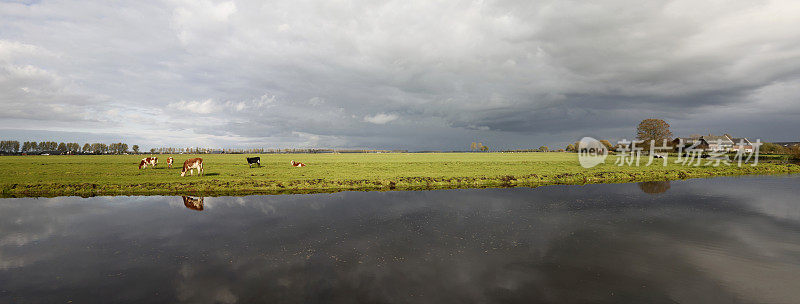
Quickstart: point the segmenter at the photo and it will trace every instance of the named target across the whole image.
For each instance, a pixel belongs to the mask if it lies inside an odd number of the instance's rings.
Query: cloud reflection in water
[[[197,198],[176,206],[174,197],[107,198],[7,199],[0,204],[0,272],[0,302],[20,300],[39,302],[107,300],[111,302],[131,301],[205,303],[290,302],[409,302],[420,303],[518,302],[693,302],[716,303],[757,302],[792,302],[796,297],[800,266],[800,220],[773,215],[797,203],[789,200],[798,183],[797,177],[754,177],[680,181],[654,187],[629,184],[500,189],[399,192],[345,192],[332,194]],[[766,192],[776,199],[763,199]],[[649,195],[652,188],[660,195]]]

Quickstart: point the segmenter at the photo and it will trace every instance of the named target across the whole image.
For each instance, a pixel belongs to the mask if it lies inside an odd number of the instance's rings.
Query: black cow
[[[247,157],[246,159],[248,163],[248,164],[251,168],[253,164],[257,164],[260,168],[261,167],[260,162],[260,157]]]

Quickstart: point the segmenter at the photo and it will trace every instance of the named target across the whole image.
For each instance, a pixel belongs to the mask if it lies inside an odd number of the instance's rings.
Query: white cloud
[[[200,40],[204,39],[204,35],[216,35],[225,29],[224,24],[228,22],[231,16],[236,13],[237,9],[236,4],[230,1],[222,2],[216,4],[211,1],[181,1],[175,8],[173,12],[172,23],[173,27],[178,31],[178,36],[182,43],[186,44],[196,40]]]
[[[22,120],[36,121],[39,125],[43,121],[72,124],[76,121],[97,121],[103,119],[97,113],[104,107],[101,102],[105,99],[100,95],[84,92],[69,77],[30,63],[39,60],[49,60],[55,55],[43,48],[28,44],[0,40],[0,93],[0,105],[3,109],[0,113],[0,127],[19,126],[17,121]]]
[[[52,56],[54,55],[50,52],[34,45],[22,43],[17,41],[0,40],[0,62],[4,62],[7,64],[22,57],[45,56]]]
[[[375,124],[385,124],[389,122],[393,121],[399,118],[399,116],[395,114],[377,113],[379,114],[372,115],[368,115],[364,117],[364,121],[367,122]]]
[[[181,111],[185,111],[198,114],[210,114],[219,111],[220,107],[212,99],[208,99],[203,101],[182,101],[168,104],[168,108],[173,108]]]

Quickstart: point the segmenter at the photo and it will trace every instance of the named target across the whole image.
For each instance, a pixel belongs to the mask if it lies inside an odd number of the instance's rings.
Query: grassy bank
[[[575,153],[421,153],[417,154],[294,154],[260,155],[263,167],[250,169],[244,159],[246,155],[174,155],[176,166],[172,169],[166,169],[166,155],[158,155],[160,162],[157,168],[137,169],[138,161],[146,155],[60,156],[14,156],[0,157],[0,195],[7,197],[19,196],[102,195],[175,195],[179,194],[216,195],[294,193],[331,192],[346,190],[385,190],[467,188],[597,183],[666,180],[729,175],[799,173],[800,166],[790,164],[762,163],[757,166],[686,166],[671,163],[665,167],[658,165],[631,167],[614,165],[613,155],[603,164],[587,170],[580,166]],[[192,157],[204,157],[205,176],[180,177],[180,166],[184,160]],[[290,167],[289,160],[302,161],[309,166],[301,168]]]

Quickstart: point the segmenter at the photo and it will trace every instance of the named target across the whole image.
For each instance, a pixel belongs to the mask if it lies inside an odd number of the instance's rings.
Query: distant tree
[[[82,149],[82,152],[85,153],[92,151],[92,148],[90,144],[89,143],[85,143]]]
[[[650,141],[653,140],[658,146],[664,140],[670,141],[673,135],[670,129],[670,125],[663,120],[659,119],[645,119],[637,126],[637,139],[644,141],[642,146],[649,147]]]
[[[91,146],[93,153],[98,154],[104,154],[109,151],[108,145],[101,143],[93,143]]]
[[[759,153],[766,154],[785,154],[788,152],[786,147],[777,144],[771,143],[762,143],[762,144],[759,149]]]
[[[472,142],[470,146],[470,151],[476,151],[477,149],[477,144],[476,142]]]
[[[796,161],[800,161],[800,145],[794,145],[790,147],[789,146],[789,151],[790,159]]]
[[[132,148],[133,152],[138,154],[139,152],[139,148],[141,148],[137,145],[133,145]]]
[[[549,151],[549,147],[545,146],[540,146],[538,150],[542,152],[547,152]]]
[[[62,142],[58,144],[57,149],[58,151],[62,152],[66,152],[68,151],[65,143]]]
[[[20,145],[18,141],[9,140],[7,141],[0,141],[0,151],[6,152],[15,153],[19,150]]]
[[[576,152],[576,147],[572,144],[568,144],[565,149],[568,152]]]
[[[150,153],[155,153],[156,151],[156,149],[155,148],[151,148]]]
[[[26,153],[33,152],[37,151],[38,147],[36,142],[24,142],[22,146],[22,151],[20,152]]]
[[[77,143],[67,143],[66,145],[67,151],[72,152],[70,153],[75,153],[80,151],[80,145]]]
[[[580,145],[580,141],[577,141],[572,144],[567,146],[567,148],[566,150],[570,152],[579,152]],[[573,148],[569,149],[571,145],[571,147]]]
[[[39,145],[39,150],[42,151],[56,151],[58,148],[58,143],[56,142],[40,142]]]
[[[607,140],[600,140],[599,142],[605,146],[607,150],[612,150],[613,145]]]
[[[489,147],[488,146],[484,146],[481,142],[480,144],[480,150],[485,152],[489,150]]]
[[[128,149],[128,145],[124,143],[112,143],[112,144],[108,146],[109,151],[114,154],[122,154],[126,153]]]

